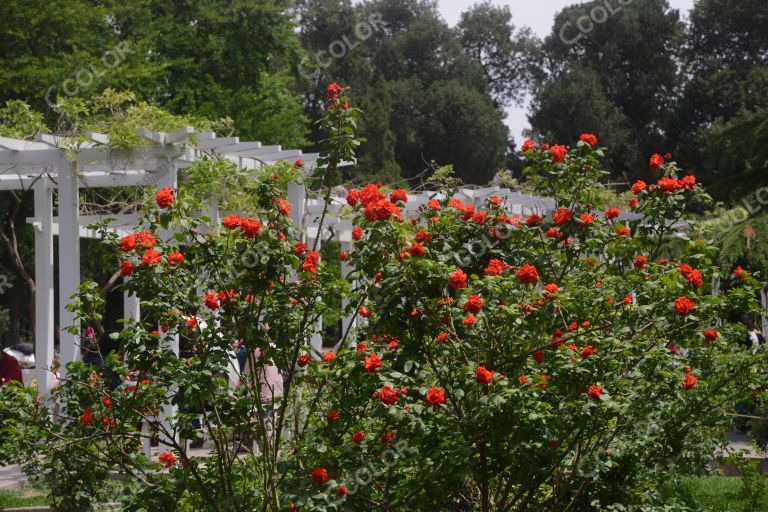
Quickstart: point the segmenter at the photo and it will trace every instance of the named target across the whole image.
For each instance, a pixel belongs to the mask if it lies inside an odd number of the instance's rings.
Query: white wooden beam
[[[58,208],[60,224],[59,249],[59,305],[61,371],[64,378],[66,370],[65,365],[72,361],[79,360],[81,356],[79,333],[80,326],[75,324],[75,315],[67,310],[66,306],[70,303],[72,296],[76,294],[80,281],[79,205],[78,181],[76,175],[76,164],[62,157],[57,165],[58,185]],[[73,326],[77,328],[78,334],[69,333],[67,329]]]
[[[43,177],[35,184],[34,193],[34,209],[38,221],[34,224],[35,250],[35,352],[37,391],[45,401],[50,395],[53,374],[51,370],[54,353],[54,259],[52,225],[52,190],[47,178]]]

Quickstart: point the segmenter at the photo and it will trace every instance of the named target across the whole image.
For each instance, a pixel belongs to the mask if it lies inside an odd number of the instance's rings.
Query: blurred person
[[[23,381],[21,367],[16,359],[11,355],[0,349],[0,387],[4,386],[4,385],[14,381],[18,382],[23,385]]]

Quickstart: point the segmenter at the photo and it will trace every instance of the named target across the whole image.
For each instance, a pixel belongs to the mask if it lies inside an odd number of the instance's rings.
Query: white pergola
[[[54,352],[54,266],[53,235],[59,236],[59,280],[58,284],[61,366],[80,358],[79,337],[64,330],[75,323],[74,315],[65,309],[80,283],[79,238],[99,238],[85,226],[103,219],[99,216],[81,215],[79,189],[91,188],[145,186],[150,185],[177,187],[178,172],[206,154],[229,160],[246,170],[256,169],[282,161],[302,159],[307,170],[314,168],[319,155],[255,142],[242,142],[236,137],[219,138],[212,132],[197,132],[190,126],[176,132],[138,131],[143,146],[131,149],[111,149],[107,135],[95,133],[87,134],[85,142],[73,149],[71,140],[40,134],[34,141],[0,138],[0,190],[34,190],[34,217],[27,220],[35,229],[35,349],[37,390],[45,397],[50,396],[51,370]],[[351,250],[352,223],[345,215],[345,200],[334,196],[321,232],[317,223],[325,205],[322,199],[309,196],[303,184],[295,181],[288,186],[288,200],[293,205],[291,215],[295,225],[301,228],[307,240],[336,238],[344,250]],[[554,200],[530,196],[501,187],[462,188],[457,195],[463,202],[480,207],[491,194],[504,197],[511,212],[523,215],[533,213],[546,214],[555,208]],[[108,215],[116,220],[111,227],[120,234],[132,232],[138,222],[139,215]],[[435,193],[410,194],[403,215],[411,218]],[[138,319],[140,309],[139,298],[125,294],[124,318]],[[217,197],[210,198],[208,214],[214,227],[219,224],[220,215]],[[318,334],[310,341],[318,356],[322,349],[322,337]],[[58,196],[58,217],[53,217],[53,188]],[[342,275],[346,277],[352,269],[348,264],[342,262]],[[346,330],[353,318],[342,319],[342,330]],[[178,339],[172,345],[178,354]]]

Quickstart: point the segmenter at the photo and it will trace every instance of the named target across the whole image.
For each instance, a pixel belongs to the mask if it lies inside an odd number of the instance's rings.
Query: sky
[[[508,5],[512,13],[512,21],[516,27],[529,26],[535,34],[542,38],[550,33],[555,14],[566,6],[581,2],[577,0],[491,0],[494,5]],[[526,104],[520,107],[511,107],[507,109],[507,117],[506,122],[518,146],[523,140],[521,131],[529,127],[526,114],[529,105]],[[479,1],[477,0],[438,0],[439,8],[444,19],[452,26],[458,22],[461,13]],[[682,18],[687,18],[687,13],[693,6],[694,0],[669,0],[670,7],[680,10]],[[603,3],[613,10],[630,0],[603,0]]]

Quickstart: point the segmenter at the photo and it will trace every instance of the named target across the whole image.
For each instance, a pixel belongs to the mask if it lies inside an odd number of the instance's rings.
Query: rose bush
[[[402,213],[408,195],[369,184],[348,194],[355,249],[342,257],[354,268],[349,281],[337,280],[313,243],[291,225],[285,188],[297,176],[295,166],[281,165],[251,179],[251,210],[229,215],[212,228],[176,190],[162,189],[134,235],[120,239],[104,230],[104,236],[120,256],[125,288],[142,298],[142,318],[120,333],[121,356],[108,359],[107,366],[136,383],[112,390],[103,376],[81,363],[72,363],[60,396],[65,421],[50,424],[45,453],[77,453],[78,472],[117,467],[139,485],[126,499],[129,510],[496,510],[580,510],[657,505],[657,485],[676,471],[705,465],[723,438],[732,404],[764,379],[763,357],[743,352],[734,341],[742,331],[717,319],[754,308],[755,278],[744,272],[722,277],[712,263],[713,249],[695,239],[677,262],[658,259],[663,243],[684,216],[686,204],[707,199],[702,188],[667,159],[651,161],[657,182],[635,186],[631,209],[643,215],[630,226],[616,209],[598,205],[603,151],[594,135],[585,134],[575,147],[524,144],[529,183],[558,203],[553,214],[521,216],[506,211],[504,198],[490,197],[481,208],[462,203],[448,179],[412,220]],[[329,199],[340,162],[354,159],[356,109],[350,108],[347,90],[334,85],[328,89],[323,160],[308,184]],[[321,297],[342,294],[360,325],[343,333],[336,350],[314,355],[308,343],[326,306]],[[242,340],[253,372],[242,374],[237,389],[226,383],[231,346]],[[83,327],[102,309],[97,292],[85,284],[74,306]],[[163,454],[149,461],[139,451],[143,423],[158,432]],[[193,457],[183,439],[198,438],[197,418],[214,443],[210,455]],[[283,391],[274,394],[259,377],[270,366],[282,371]],[[734,281],[726,293],[712,294],[712,278]],[[178,335],[184,358],[171,350]]]

